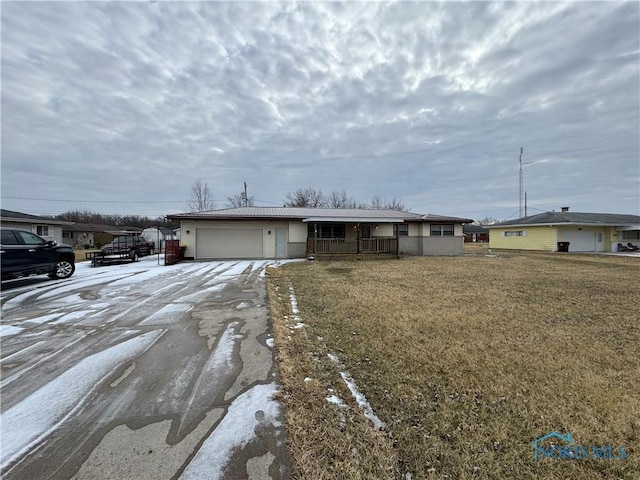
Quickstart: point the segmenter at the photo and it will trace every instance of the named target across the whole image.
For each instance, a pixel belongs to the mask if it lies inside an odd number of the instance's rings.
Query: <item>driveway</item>
[[[86,263],[79,263],[74,277],[60,282],[35,278],[2,285],[1,356],[1,462],[3,479],[246,479],[287,478],[289,472],[281,407],[273,397],[278,388],[273,356],[263,276],[269,261],[228,261],[160,266],[155,255],[136,263],[92,268]]]

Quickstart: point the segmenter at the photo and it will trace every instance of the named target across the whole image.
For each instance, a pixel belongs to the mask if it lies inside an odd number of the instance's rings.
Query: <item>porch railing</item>
[[[357,240],[337,239],[338,238],[326,239],[315,239],[311,238],[307,239],[307,251],[316,254],[346,254],[369,253],[397,253],[397,238],[392,238],[383,237],[379,238],[369,238]]]

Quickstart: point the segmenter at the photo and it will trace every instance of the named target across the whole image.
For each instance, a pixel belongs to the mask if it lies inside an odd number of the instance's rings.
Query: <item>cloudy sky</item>
[[[72,210],[156,216],[185,211],[193,182],[199,177],[210,186],[219,208],[246,184],[257,205],[282,205],[288,191],[303,187],[345,191],[361,202],[375,196],[400,198],[410,211],[480,218],[517,219],[519,207],[519,153],[524,147],[524,188],[528,193],[529,215],[570,205],[572,211],[640,214],[640,4],[636,2],[506,2],[281,3],[269,2],[1,2],[1,128],[2,208],[36,214],[54,214]]]

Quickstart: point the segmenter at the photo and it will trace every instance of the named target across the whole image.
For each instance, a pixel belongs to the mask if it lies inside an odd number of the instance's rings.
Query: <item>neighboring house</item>
[[[469,224],[463,226],[464,242],[489,242],[489,230],[482,226]]]
[[[129,234],[133,232],[138,233],[142,231],[140,228],[131,230],[132,227],[118,227],[109,225],[97,224],[75,223],[74,224],[63,227],[63,237],[64,243],[70,244],[75,248],[98,248],[110,242],[117,235]]]
[[[559,243],[568,242],[568,251],[583,252],[615,252],[619,243],[625,244],[629,242],[638,245],[640,238],[640,216],[636,215],[569,212],[567,207],[563,207],[561,212],[548,212],[487,226],[490,231],[490,248],[503,249],[549,251],[559,251]]]
[[[19,212],[11,211],[2,209],[0,212],[0,224],[5,227],[20,228],[31,231],[47,240],[53,240],[59,243],[63,243],[63,228],[73,224],[73,222],[60,221]]]
[[[472,222],[471,219],[376,209],[344,209],[277,207],[239,207],[211,211],[168,215],[168,219],[180,221],[180,243],[187,246],[185,257],[199,259],[247,258],[303,258],[309,256],[325,256],[387,254],[414,255],[458,255],[463,253],[463,224]]]

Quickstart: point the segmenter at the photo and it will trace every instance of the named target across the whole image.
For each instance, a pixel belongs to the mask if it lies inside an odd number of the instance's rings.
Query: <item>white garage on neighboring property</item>
[[[463,243],[462,225],[473,221],[469,219],[375,209],[336,209],[281,207],[238,207],[211,211],[170,215],[166,218],[180,221],[181,243],[187,247],[185,257],[197,259],[249,259],[272,258],[303,258],[310,255],[319,256],[367,255],[377,254],[438,255],[454,255],[462,253]]]

